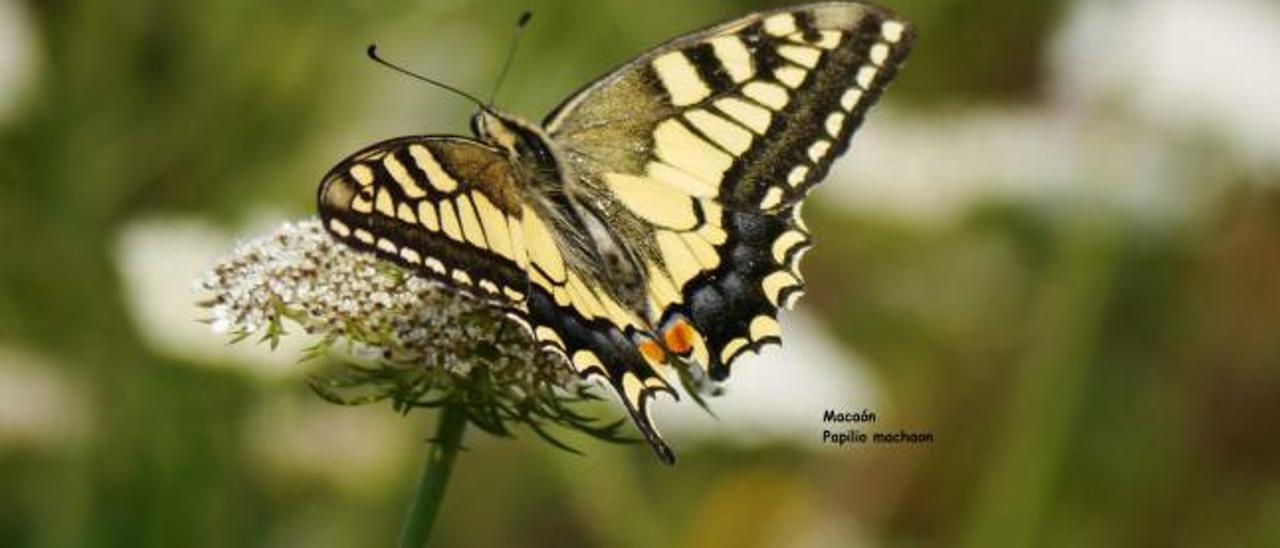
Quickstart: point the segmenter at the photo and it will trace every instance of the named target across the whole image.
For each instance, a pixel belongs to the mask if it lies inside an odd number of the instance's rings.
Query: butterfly
[[[561,355],[580,376],[604,378],[659,458],[670,465],[676,458],[649,417],[649,402],[659,392],[679,398],[667,379],[677,367],[702,379],[725,380],[735,360],[781,340],[777,311],[794,306],[803,286],[798,264],[811,239],[800,214],[803,197],[821,180],[908,54],[914,35],[911,25],[885,9],[849,2],[828,2],[753,13],[676,38],[651,50],[580,89],[537,124],[484,106],[472,119],[474,138],[434,135],[400,137],[371,145],[340,162],[321,180],[317,203],[326,231],[354,248],[375,253],[465,294],[488,300],[528,329],[541,348]]]

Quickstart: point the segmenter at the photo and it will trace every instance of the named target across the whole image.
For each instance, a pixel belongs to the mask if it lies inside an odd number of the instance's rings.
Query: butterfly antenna
[[[475,103],[481,109],[490,113],[491,109],[486,104],[474,96],[453,86],[427,77],[411,71],[384,59],[377,53],[377,44],[370,44],[367,49],[367,55],[374,61],[386,67],[405,75],[454,93],[467,99]]]
[[[520,16],[517,22],[516,29],[508,49],[505,60],[488,102],[489,107],[493,105],[497,94],[508,73],[513,61],[521,35],[531,19],[532,15],[532,11],[526,10]]]

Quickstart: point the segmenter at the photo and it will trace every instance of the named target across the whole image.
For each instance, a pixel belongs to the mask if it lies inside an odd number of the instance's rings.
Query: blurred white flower
[[[249,416],[246,432],[248,450],[255,463],[265,469],[267,476],[301,484],[316,480],[328,483],[357,496],[378,497],[404,481],[405,456],[416,454],[410,444],[425,445],[426,435],[419,420],[407,420],[404,416],[388,412],[384,406],[338,407],[310,397],[300,400],[277,396],[256,407]]]
[[[852,211],[887,213],[924,222],[946,222],[968,211],[974,204],[985,201],[1009,201],[1042,205],[1049,209],[1077,208],[1093,212],[1112,207],[1143,219],[1176,218],[1185,211],[1195,195],[1187,192],[1198,171],[1183,168],[1199,159],[1183,156],[1160,136],[1133,126],[1130,122],[1098,116],[1085,118],[1055,106],[1013,109],[983,108],[920,117],[889,111],[873,113],[867,130],[856,137],[848,159],[840,161],[834,171],[836,180],[819,188],[819,195]]]
[[[1053,50],[1054,81],[1051,88],[1061,102],[1093,109],[1114,102],[1158,129],[1175,132],[1205,132],[1225,141],[1244,160],[1280,168],[1280,63],[1280,4],[1265,0],[1132,0],[1125,2],[1090,0],[1078,3],[1066,23]]]
[[[886,108],[873,111],[862,129],[855,137],[847,159],[839,160],[831,182],[819,188],[819,196],[832,198],[853,211],[886,211],[920,220],[945,219],[962,212],[968,205],[983,199],[1043,199],[1069,188],[1079,177],[1078,136],[1060,119],[1054,119],[1039,109],[1007,110],[988,108],[915,116]]]
[[[1280,165],[1280,86],[1280,6],[1261,0],[1136,0],[1113,2],[1084,0],[1069,11],[1048,53],[1047,98],[1042,104],[1011,108],[996,105],[920,113],[894,110],[892,89],[884,107],[873,111],[854,140],[848,158],[836,163],[831,182],[818,189],[818,195],[851,210],[894,215],[926,222],[946,222],[982,201],[1016,201],[1045,206],[1046,210],[1069,208],[1092,213],[1112,207],[1139,220],[1177,221],[1202,210],[1217,190],[1212,184],[1240,176],[1227,170],[1240,163],[1273,174]],[[929,54],[923,45],[914,55]]]
[[[228,344],[226,338],[209,336],[209,327],[199,320],[211,320],[215,329],[230,329],[231,319],[195,306],[196,301],[209,297],[193,291],[192,283],[224,253],[233,240],[231,236],[202,221],[167,218],[154,218],[134,222],[124,228],[117,243],[116,256],[132,318],[144,338],[155,350],[191,363],[216,367],[231,367],[251,375],[268,378],[297,375],[303,371],[297,364],[304,349],[315,342],[315,338],[305,335],[297,325],[285,325],[289,332],[274,353],[264,344]]]
[[[0,122],[5,121],[12,113],[35,77],[35,41],[32,34],[34,29],[22,3],[12,0],[0,0]]]
[[[685,445],[681,440],[698,438],[745,446],[782,442],[791,443],[803,449],[822,450],[828,448],[821,443],[823,412],[828,409],[881,411],[878,384],[860,360],[825,333],[821,323],[801,313],[786,313],[780,321],[783,331],[784,345],[767,347],[759,355],[749,355],[736,362],[722,397],[708,398],[708,404],[718,418],[710,416],[685,394],[678,405],[664,400],[652,406],[655,419],[678,445]]]
[[[12,347],[0,346],[0,448],[11,446],[51,446],[73,444],[85,438],[90,426],[89,414],[84,404],[84,395],[61,371],[42,357]]]

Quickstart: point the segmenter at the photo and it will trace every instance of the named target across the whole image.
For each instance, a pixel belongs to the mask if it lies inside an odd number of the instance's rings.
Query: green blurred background
[[[920,40],[899,79],[806,209],[818,244],[805,263],[810,292],[783,327],[810,359],[775,349],[735,373],[735,380],[778,370],[766,391],[731,390],[723,405],[752,412],[754,433],[728,411],[717,428],[669,428],[681,463],[662,468],[644,448],[577,441],[587,458],[561,453],[527,433],[515,441],[469,436],[441,517],[437,546],[802,547],[857,546],[1280,546],[1280,82],[1280,4],[1266,0],[987,1],[901,0],[891,5],[919,26]],[[404,134],[466,132],[467,103],[377,67],[363,58],[367,43],[422,72],[483,94],[491,87],[519,11],[536,12],[499,104],[536,119],[585,80],[678,33],[776,3],[741,0],[625,2],[310,1],[0,0],[0,341],[0,546],[375,546],[392,544],[419,471],[432,416],[395,414],[386,406],[340,408],[321,402],[305,388],[294,342],[275,354],[246,343],[232,349],[200,323],[190,281],[241,238],[311,213],[317,178],[338,160],[372,141]],[[930,430],[938,440],[928,446],[833,448],[819,444],[820,417],[794,403],[878,411],[883,427]],[[837,378],[839,391],[816,399],[800,387]]]

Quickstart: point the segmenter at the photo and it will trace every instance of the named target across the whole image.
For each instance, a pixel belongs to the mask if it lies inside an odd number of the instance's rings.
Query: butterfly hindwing
[[[569,230],[538,213],[534,208],[526,208],[524,215],[524,235],[529,257],[528,274],[530,282],[529,298],[524,309],[534,336],[544,348],[562,355],[583,378],[604,377],[619,397],[652,448],[664,462],[674,463],[674,454],[661,438],[649,415],[648,403],[654,394],[664,391],[674,398],[678,395],[655,369],[662,359],[645,350],[654,348],[653,335],[637,315],[620,304],[610,291],[596,285],[595,278],[581,269],[583,265],[566,259],[565,249],[569,247],[558,239]]]
[[[668,339],[676,327],[684,347],[717,378],[727,377],[729,364],[743,354],[779,340],[777,309],[790,307],[803,290],[798,260],[811,241],[799,215],[799,204],[809,189],[823,178],[907,54],[913,37],[912,28],[889,11],[858,4],[833,2],[758,13],[676,39],[649,52],[591,84],[556,109],[545,121],[547,131],[573,163],[592,173],[640,219],[649,224],[657,252],[648,282],[657,317]]]
[[[389,140],[364,149],[335,166],[323,180],[317,197],[323,224],[330,233],[356,249],[370,251],[457,290],[500,305],[510,317],[525,326],[543,348],[561,354],[584,377],[600,375],[611,384],[650,443],[664,460],[674,460],[648,417],[647,401],[658,390],[674,394],[634,341],[647,336],[642,323],[605,292],[591,286],[562,253],[556,225],[525,205],[508,159],[501,152],[485,144],[466,138],[423,136]]]

